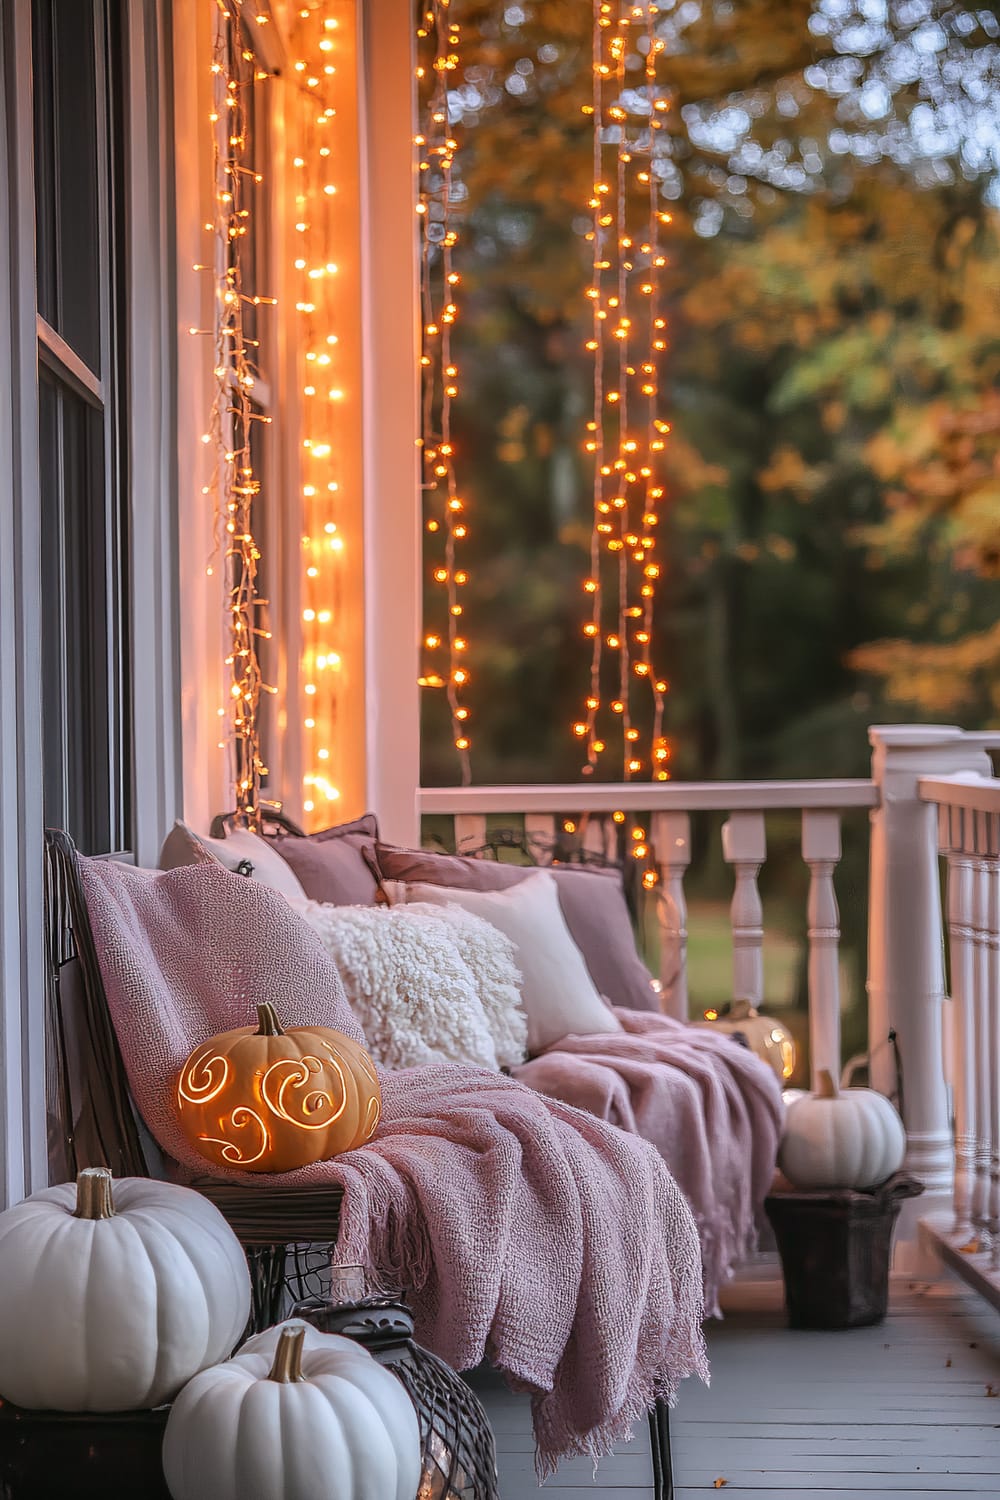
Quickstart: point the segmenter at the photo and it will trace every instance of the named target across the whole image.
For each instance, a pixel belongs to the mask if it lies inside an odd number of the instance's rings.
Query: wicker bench
[[[50,1158],[54,1173],[69,1181],[85,1166],[106,1165],[118,1176],[165,1176],[164,1159],[133,1104],[123,1061],[107,1005],[81,882],[78,853],[67,834],[55,830],[45,833],[45,895],[47,956],[46,1039]],[[342,1195],[340,1187],[262,1189],[205,1176],[191,1183],[219,1208],[242,1244],[250,1267],[252,1290],[251,1329],[257,1332],[282,1319],[289,1302],[317,1293],[338,1236]],[[649,1416],[656,1500],[673,1500],[668,1407],[659,1402]]]

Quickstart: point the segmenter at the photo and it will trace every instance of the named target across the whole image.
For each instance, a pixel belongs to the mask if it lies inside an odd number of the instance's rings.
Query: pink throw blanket
[[[718,1292],[738,1261],[755,1249],[764,1201],[772,1180],[783,1121],[783,1106],[775,1074],[752,1053],[725,1037],[661,1016],[620,1009],[615,1012],[626,1031],[596,1036],[570,1036],[514,1071],[517,1079],[542,1093],[586,1110],[656,1146],[693,1209],[701,1240],[706,1314],[718,1315]]]
[[[472,1067],[440,1066],[381,1074],[384,1114],[372,1143],[334,1160],[283,1175],[226,1173],[256,1187],[339,1184],[346,1190],[337,1258],[364,1265],[378,1280],[408,1288],[420,1338],[456,1368],[470,1368],[487,1356],[517,1385],[532,1391],[539,1469],[545,1473],[565,1454],[598,1456],[629,1433],[657,1397],[672,1399],[679,1381],[693,1372],[707,1379],[698,1232],[686,1201],[653,1147],[557,1100],[547,1099],[514,1081]],[[208,1036],[254,1020],[257,1002],[272,1000],[288,1023],[330,1025],[362,1041],[334,966],[317,938],[278,895],[243,877],[207,864],[160,873],[82,859],[84,888],[107,997],[136,1105],[162,1148],[190,1174],[205,1175],[206,1165],[181,1132],[173,1100],[177,1074],[188,1053]]]

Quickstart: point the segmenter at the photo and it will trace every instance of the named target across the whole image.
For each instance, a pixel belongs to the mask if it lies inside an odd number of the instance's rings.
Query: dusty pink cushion
[[[635,1010],[659,1011],[659,997],[652,987],[651,975],[637,952],[619,870],[598,866],[550,866],[557,883],[560,906],[574,941],[582,953],[595,988],[613,1005]],[[536,874],[538,867],[514,865],[491,860],[401,848],[380,843],[376,845],[379,869],[384,879],[426,883],[461,890],[503,890]]]
[[[359,819],[306,836],[283,835],[269,842],[293,870],[306,894],[311,900],[337,905],[373,905],[378,893],[374,845],[379,831],[375,814],[366,814]]]

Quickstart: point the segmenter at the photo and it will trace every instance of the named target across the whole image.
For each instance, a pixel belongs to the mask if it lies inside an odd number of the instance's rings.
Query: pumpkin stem
[[[109,1219],[115,1215],[112,1194],[112,1173],[106,1166],[82,1169],[76,1178],[77,1194],[77,1202],[74,1216],[82,1219],[95,1220]]]
[[[817,1083],[814,1093],[814,1097],[826,1100],[831,1100],[839,1097],[839,1091],[836,1083],[828,1070],[818,1070],[817,1077]]]
[[[264,1002],[257,1006],[258,1021],[259,1025],[256,1035],[269,1036],[279,1036],[284,1034],[284,1030],[273,1005],[269,1002]]]
[[[302,1351],[306,1328],[305,1323],[289,1323],[281,1332],[276,1348],[273,1362],[268,1378],[279,1383],[301,1382],[306,1378],[302,1372]]]

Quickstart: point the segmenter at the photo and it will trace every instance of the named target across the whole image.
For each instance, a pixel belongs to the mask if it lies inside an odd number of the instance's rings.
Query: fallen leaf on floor
[[[945,1363],[945,1368],[952,1368],[952,1359],[948,1358]]]
[[[1000,1398],[1000,1389],[996,1389],[993,1385],[986,1385],[986,1396],[989,1398]]]
[[[980,1249],[980,1241],[976,1238],[972,1238],[964,1245],[960,1247],[959,1253],[967,1255],[971,1255],[979,1253]]]
[[[717,1477],[714,1481],[714,1489],[720,1489],[728,1484],[728,1479],[721,1477]]]

